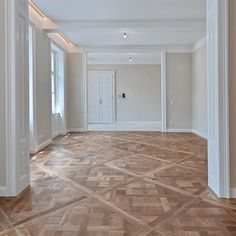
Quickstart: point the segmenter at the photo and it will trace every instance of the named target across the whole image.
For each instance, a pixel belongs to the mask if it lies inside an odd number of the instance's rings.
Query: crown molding
[[[155,53],[160,53],[164,50],[168,53],[191,53],[192,51],[192,46],[190,45],[113,45],[105,46],[107,45],[99,46],[82,45],[81,47],[84,48],[85,51],[89,53],[92,52],[106,52],[115,53],[119,52],[120,53],[124,52],[129,53],[146,53],[150,52]]]
[[[192,52],[194,52],[201,48],[207,44],[207,40],[206,35],[205,37],[201,39],[197,42],[194,44],[193,43]]]
[[[158,29],[162,30],[171,29],[183,30],[192,31],[206,31],[205,21],[204,19],[196,20],[175,20],[154,20],[150,21],[130,20],[123,20],[101,21],[57,21],[55,25],[45,25],[45,31],[49,33],[56,32],[76,32],[76,30],[87,29],[105,29],[103,28],[111,29],[109,28],[116,29],[132,28],[135,29]]]

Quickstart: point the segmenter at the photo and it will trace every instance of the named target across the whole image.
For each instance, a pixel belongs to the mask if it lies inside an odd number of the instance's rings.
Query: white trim
[[[12,82],[12,78],[15,73],[15,67],[14,63],[15,59],[14,52],[14,41],[15,35],[14,28],[15,26],[14,21],[14,17],[15,7],[13,1],[5,0],[5,22],[6,20],[5,27],[5,45],[6,43],[5,50],[5,73],[6,73],[5,77],[6,99],[6,191],[4,196],[14,195],[15,185],[16,187],[15,178],[15,172],[14,174],[15,166],[15,161],[13,158],[15,151],[15,142],[13,138],[14,136],[14,128],[15,130],[14,121],[12,117],[14,102],[14,93],[12,96],[12,92],[14,88],[14,84]]]
[[[133,53],[150,53],[148,52],[155,53],[159,53],[164,49],[165,49],[167,53],[192,53],[192,45],[115,45],[99,46],[83,45],[84,50],[88,53],[100,52],[105,53],[105,52],[114,53],[118,53],[116,52],[123,53],[130,53],[131,50],[132,52]]]
[[[161,63],[159,58],[157,59],[139,58],[134,58],[134,59],[131,64],[127,58],[125,59],[118,59],[112,58],[108,59],[104,59],[100,58],[102,59],[89,59],[88,62],[89,65],[123,65],[151,65],[160,65]]]
[[[88,130],[91,131],[161,131],[162,123],[163,122],[157,121],[118,121],[114,124],[89,124],[88,126]]]
[[[166,132],[169,132],[172,133],[170,132],[175,133],[192,133],[192,129],[167,129]]]
[[[208,135],[207,134],[202,132],[198,130],[193,129],[192,132],[197,135],[205,139],[208,139]]]
[[[236,198],[236,188],[231,188],[230,198]]]
[[[71,128],[67,130],[69,134],[70,133],[80,133],[87,132],[87,129],[81,128]]]
[[[70,132],[68,131],[62,131],[58,132],[52,136],[52,139],[54,139],[59,136],[64,136],[68,134]]]
[[[53,142],[53,139],[48,139],[48,140],[38,145],[35,151],[35,153],[36,153],[43,149],[49,145]]]
[[[115,131],[115,125],[113,124],[88,124],[88,131]]]
[[[115,125],[117,127],[115,127],[117,131],[152,131],[161,131],[162,123],[161,121],[129,121],[127,122],[117,121]]]
[[[207,0],[207,51],[208,83],[208,153],[208,178],[209,186],[219,197],[228,198],[230,197],[230,166],[229,143],[229,95],[228,54],[229,47],[228,36],[228,0]]]
[[[32,38],[33,62],[33,127],[33,137],[34,141],[33,143],[33,147],[30,147],[30,153],[37,149],[37,98],[36,100],[37,94],[37,73],[36,60],[37,62],[36,53],[36,28],[35,26],[31,21],[30,24],[32,28]]]
[[[219,92],[219,96],[222,97],[220,104],[219,112],[220,116],[220,135],[221,139],[219,144],[220,146],[220,162],[220,197],[230,198],[230,163],[229,130],[229,17],[228,19],[229,13],[229,0],[219,0],[219,7],[220,11],[218,18],[219,35],[221,36],[219,40],[220,43],[219,48],[219,63],[222,67],[219,68],[219,88],[221,89]]]
[[[85,50],[83,53],[83,94],[84,92],[83,97],[83,128],[85,133],[88,129],[88,110],[87,103],[88,105],[87,89],[88,89],[87,86],[88,71],[87,70],[87,53]]]
[[[167,100],[166,93],[166,82],[167,78],[166,73],[166,52],[164,49],[161,53],[161,102],[162,120],[162,132],[166,132],[166,115],[166,104]]]
[[[67,32],[75,32],[82,29],[104,29],[104,28],[108,29],[112,28],[116,29],[129,28],[135,29],[139,28],[146,29],[144,28],[153,29],[170,29],[192,31],[200,31],[200,32],[205,30],[205,23],[204,19],[185,20],[174,19],[170,20],[114,20],[106,21],[102,20],[98,20],[68,21],[57,21],[55,25],[45,25],[44,29],[46,32],[55,33],[61,32],[65,30]]]
[[[206,46],[207,42],[207,38],[205,35],[205,37],[201,39],[197,42],[194,44],[193,45],[192,52],[195,52],[196,51],[204,46]]]

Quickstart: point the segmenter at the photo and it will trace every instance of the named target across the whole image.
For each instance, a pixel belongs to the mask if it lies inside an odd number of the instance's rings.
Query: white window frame
[[[58,114],[59,112],[58,101],[59,91],[58,86],[58,82],[60,78],[59,65],[58,66],[59,62],[58,60],[60,60],[59,57],[58,53],[56,50],[52,49],[51,54],[51,92],[52,110],[52,114]],[[54,88],[54,92],[53,90],[52,88]],[[53,98],[54,96],[54,100]]]
[[[53,137],[55,137],[60,134],[64,134],[66,131],[66,125],[65,104],[66,99],[65,94],[66,85],[65,82],[65,77],[64,72],[65,74],[64,52],[62,48],[55,43],[56,42],[51,41],[51,87],[51,102],[52,124],[52,133]],[[54,92],[53,89],[53,84],[54,86]]]

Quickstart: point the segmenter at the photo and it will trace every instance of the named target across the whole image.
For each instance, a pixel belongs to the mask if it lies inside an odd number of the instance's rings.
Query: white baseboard
[[[178,133],[192,133],[192,129],[167,129],[167,132]]]
[[[88,131],[115,131],[115,125],[113,124],[88,124]]]
[[[0,197],[7,197],[8,195],[7,187],[5,186],[0,186]]]
[[[208,139],[207,134],[204,133],[200,131],[196,130],[193,129],[192,132],[197,135],[205,139]]]
[[[162,123],[157,121],[134,121],[118,121],[114,124],[89,124],[88,126],[88,130],[91,131],[161,131],[161,129]]]
[[[79,132],[77,133],[81,132],[85,132],[87,131],[83,128],[71,128],[67,130],[68,132],[69,133],[70,132],[75,133]]]
[[[236,188],[231,188],[231,195],[230,193],[231,198],[236,198]]]
[[[68,134],[70,131],[68,130],[64,131],[61,131],[53,135],[52,138],[53,139],[59,136],[63,136]]]
[[[53,139],[48,139],[48,140],[38,145],[34,153],[36,153],[43,149],[49,145],[53,142]]]

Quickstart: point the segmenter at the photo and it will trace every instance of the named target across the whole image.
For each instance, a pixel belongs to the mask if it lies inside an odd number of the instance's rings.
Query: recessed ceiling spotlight
[[[124,39],[127,38],[127,33],[124,32],[123,37]]]

